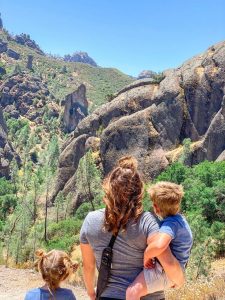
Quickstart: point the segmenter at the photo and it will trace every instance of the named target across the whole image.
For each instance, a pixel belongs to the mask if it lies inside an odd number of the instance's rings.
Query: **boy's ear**
[[[73,264],[72,267],[74,272],[77,271],[77,270],[79,266],[79,262],[78,264],[77,262]]]
[[[156,214],[159,214],[160,212],[160,210],[158,206],[156,205],[158,204],[153,203],[153,206]]]

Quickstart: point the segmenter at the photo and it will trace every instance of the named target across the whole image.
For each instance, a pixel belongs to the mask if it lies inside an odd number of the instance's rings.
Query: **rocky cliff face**
[[[190,158],[190,163],[197,163],[205,159],[215,160],[219,157],[224,157],[225,141],[225,41],[209,48],[206,52],[187,61],[179,68],[165,71],[163,80],[159,83],[154,83],[150,80],[139,81],[122,90],[113,101],[102,106],[79,123],[73,135],[66,143],[60,157],[58,176],[52,199],[57,195],[58,191],[63,189],[65,193],[74,190],[76,169],[80,158],[84,155],[89,140],[99,138],[99,153],[105,174],[109,172],[121,156],[128,154],[136,156],[140,164],[140,170],[147,179],[157,176],[167,165],[182,153],[182,141],[186,138],[190,138],[192,142]]]
[[[75,52],[74,54],[70,55],[66,55],[64,56],[64,60],[68,62],[79,62],[91,65],[95,67],[97,67],[97,65],[95,61],[85,52]]]
[[[2,110],[0,107],[0,177],[4,177],[9,178],[10,176],[10,163],[13,159],[13,158],[18,162],[16,163],[20,163],[20,159],[18,155],[15,152],[10,142],[8,141],[7,136],[7,130],[5,122],[3,116]]]
[[[87,116],[88,112],[88,102],[86,98],[86,88],[83,84],[79,86],[77,90],[70,94],[66,96],[65,102],[64,100],[63,103],[65,107],[64,109],[63,122],[65,132],[71,132],[75,129],[79,122]]]
[[[15,74],[9,77],[0,84],[0,103],[4,112],[8,113],[10,117],[17,118],[21,116],[25,117],[31,121],[35,121],[37,124],[41,124],[44,113],[48,110],[49,116],[59,117],[59,106],[53,101],[54,97],[50,93],[47,87],[41,80],[39,77],[36,77],[24,72],[24,73]]]

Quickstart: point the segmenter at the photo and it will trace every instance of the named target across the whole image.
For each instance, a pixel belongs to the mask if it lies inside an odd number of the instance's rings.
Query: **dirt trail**
[[[4,266],[0,266],[0,300],[23,300],[27,290],[38,287],[43,285],[43,281],[41,279],[40,275],[36,272],[32,270],[17,269],[5,268]],[[72,289],[75,295],[77,300],[87,300],[87,296],[85,292],[82,288],[78,287],[74,287],[67,284],[62,287],[64,287]]]

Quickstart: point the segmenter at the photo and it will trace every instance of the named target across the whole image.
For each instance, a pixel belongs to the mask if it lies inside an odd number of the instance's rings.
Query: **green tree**
[[[100,170],[97,167],[91,151],[88,151],[80,161],[79,164],[76,174],[76,186],[78,193],[82,194],[85,200],[89,202],[91,204],[92,210],[95,210],[95,206],[100,204],[101,202],[102,197],[102,193],[101,182],[102,182]]]
[[[182,154],[179,159],[178,161],[183,164],[190,164],[189,159],[190,159],[191,149],[191,139],[189,138],[187,138],[183,140],[183,150]]]
[[[56,223],[60,222],[59,221],[60,215],[60,210],[63,210],[65,199],[62,191],[60,191],[57,196],[54,203],[56,212]]]

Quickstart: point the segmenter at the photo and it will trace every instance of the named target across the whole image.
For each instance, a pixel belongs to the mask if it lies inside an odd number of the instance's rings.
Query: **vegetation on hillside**
[[[60,192],[55,201],[54,205],[50,205],[48,201],[55,175],[59,152],[60,143],[55,135],[54,135],[45,151],[34,158],[31,151],[33,146],[32,141],[32,135],[29,131],[27,124],[22,122],[19,130],[15,131],[16,126],[11,126],[10,131],[19,136],[17,147],[23,149],[21,168],[19,169],[16,164],[12,164],[12,172],[10,182],[2,178],[0,182],[0,215],[1,247],[3,251],[5,264],[13,261],[17,265],[34,259],[34,252],[37,247],[44,247],[48,249],[56,248],[71,251],[74,244],[79,244],[79,231],[83,220],[89,211],[103,207],[101,183],[102,177],[100,169],[96,166],[93,152],[88,152],[80,161],[76,175],[77,187],[77,192],[82,194],[83,201],[78,209],[74,210],[72,194],[65,196]],[[185,195],[182,202],[182,211],[188,219],[194,235],[194,243],[192,253],[187,272],[190,278],[195,279],[208,274],[212,260],[225,254],[225,162],[210,162],[206,161],[192,167],[188,167],[182,162],[175,162],[157,177],[156,181],[165,180],[184,185]],[[146,192],[144,200],[144,210],[151,210],[151,203]]]

